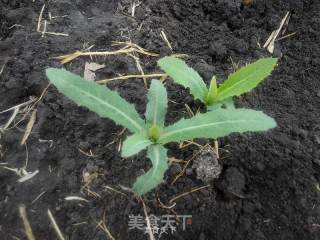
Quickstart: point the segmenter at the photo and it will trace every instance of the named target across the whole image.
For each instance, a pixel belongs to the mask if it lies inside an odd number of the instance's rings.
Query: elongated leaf
[[[221,101],[212,103],[211,105],[207,105],[207,110],[210,111],[211,111],[222,108],[231,109],[235,109],[235,107],[234,102],[232,97],[225,99]]]
[[[254,63],[248,65],[242,68],[238,71],[230,75],[226,81],[218,88],[218,95],[215,101],[220,101],[227,98],[234,96],[238,96],[244,93],[248,92],[254,88],[264,79],[269,75],[270,75],[275,66],[277,62],[277,58],[263,58],[265,59],[260,59]]]
[[[127,137],[127,138],[124,142],[122,148],[122,157],[129,157],[140,152],[140,151],[144,149],[148,146],[152,144],[153,144],[148,138],[146,134],[137,133]]]
[[[163,181],[164,174],[168,168],[167,157],[167,150],[161,145],[156,144],[158,145],[152,145],[148,147],[147,157],[148,155],[148,157],[152,162],[153,167],[149,170],[144,175],[140,176],[134,184],[133,189],[138,195],[142,195],[153,189]]]
[[[118,124],[120,124],[135,133],[140,132],[145,129],[145,124],[133,106],[120,97],[116,92],[112,91],[106,87],[97,84],[91,81],[85,80],[79,76],[62,69],[48,68],[46,73],[51,83],[55,85],[59,91],[81,106],[84,106],[95,112],[102,117],[110,118]]]
[[[217,97],[218,91],[217,85],[216,78],[214,75],[211,80],[209,89],[206,99],[206,103],[209,104],[213,102],[214,102],[215,98]]]
[[[190,140],[196,138],[209,138],[216,139],[235,132],[241,133],[249,131],[262,131],[267,130],[276,126],[275,120],[261,112],[247,109],[217,109],[217,110],[208,112],[204,114],[199,114],[189,119],[183,119],[172,125],[164,129],[163,133],[160,137],[159,142],[164,144],[165,143],[186,140]]]
[[[193,95],[195,99],[199,99],[203,102],[205,102],[208,90],[203,80],[199,74],[194,70],[187,65],[183,60],[171,56],[169,57],[165,57],[159,60],[158,64],[162,70],[166,72],[175,82],[185,87],[190,89],[191,94]]]
[[[152,80],[150,88],[148,92],[148,102],[145,115],[147,123],[148,123],[152,126],[159,126],[161,129],[164,125],[165,117],[167,109],[168,100],[167,99],[167,93],[165,88],[161,82],[157,80]]]

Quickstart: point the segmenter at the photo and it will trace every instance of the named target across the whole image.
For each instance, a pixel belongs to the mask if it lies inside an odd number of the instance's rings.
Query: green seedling
[[[81,106],[84,106],[95,112],[102,117],[108,118],[128,129],[132,133],[124,142],[122,148],[122,157],[129,157],[147,148],[147,157],[152,161],[152,168],[148,170],[145,174],[139,177],[133,186],[133,190],[139,195],[146,193],[154,188],[163,181],[164,175],[168,168],[167,155],[167,149],[163,146],[167,143],[183,141],[198,138],[216,138],[225,136],[234,132],[241,133],[249,131],[264,131],[276,126],[275,121],[262,112],[245,109],[220,109],[202,114],[198,114],[190,119],[183,119],[169,126],[165,126],[165,118],[168,102],[166,89],[160,81],[156,80],[152,80],[150,88],[148,92],[148,102],[145,114],[145,120],[140,116],[132,105],[119,96],[117,92],[111,90],[104,86],[99,85],[94,82],[85,80],[79,76],[62,69],[49,68],[46,72],[51,83],[62,93]]]
[[[254,63],[248,65],[233,73],[218,87],[215,76],[212,77],[209,88],[207,88],[206,84],[198,73],[187,65],[183,60],[171,56],[162,58],[158,61],[158,65],[177,83],[189,89],[194,98],[199,100],[205,104],[208,110],[213,110],[224,106],[228,108],[234,108],[233,97],[250,91],[258,85],[263,80],[270,75],[277,62],[277,58],[268,58],[260,59]]]

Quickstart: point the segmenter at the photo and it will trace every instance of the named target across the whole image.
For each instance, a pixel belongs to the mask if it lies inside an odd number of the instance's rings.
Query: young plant
[[[197,138],[216,138],[225,136],[231,133],[236,132],[241,133],[249,131],[263,131],[275,127],[276,124],[274,120],[261,112],[247,109],[222,109],[197,115],[189,119],[182,119],[170,126],[164,125],[168,102],[166,90],[161,82],[153,79],[148,94],[148,102],[145,114],[145,120],[143,120],[132,105],[120,97],[118,93],[111,90],[94,82],[85,80],[79,76],[62,69],[49,68],[46,72],[48,77],[52,84],[56,86],[59,91],[64,94],[79,105],[84,106],[97,113],[99,116],[112,119],[115,122],[125,127],[133,134],[124,141],[122,148],[122,157],[129,157],[147,148],[147,157],[152,161],[152,168],[148,170],[145,174],[139,177],[133,186],[133,189],[139,196],[151,190],[163,181],[164,173],[168,168],[167,155],[167,151],[163,144],[171,142],[190,140]]]
[[[198,73],[187,65],[183,60],[171,56],[162,58],[158,61],[158,65],[177,83],[189,89],[194,98],[199,100],[205,104],[208,110],[213,110],[222,107],[223,105],[228,108],[234,108],[232,96],[237,96],[250,91],[254,88],[272,72],[277,62],[277,58],[268,58],[260,59],[254,63],[248,65],[233,73],[218,87],[215,76],[212,77],[209,88],[207,88],[206,84]]]

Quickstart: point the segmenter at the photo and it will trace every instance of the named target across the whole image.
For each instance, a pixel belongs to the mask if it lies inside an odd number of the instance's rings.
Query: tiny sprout
[[[205,104],[208,110],[213,110],[222,106],[226,105],[230,107],[234,107],[232,97],[237,96],[250,91],[258,85],[263,80],[270,75],[277,62],[277,58],[265,58],[257,60],[256,62],[248,65],[229,75],[228,79],[226,80],[218,87],[215,76],[213,77],[210,83],[209,90],[201,77],[196,71],[189,67],[187,65],[183,60],[171,56],[162,58],[158,61],[158,65],[177,83],[189,89],[194,98],[199,100]]]

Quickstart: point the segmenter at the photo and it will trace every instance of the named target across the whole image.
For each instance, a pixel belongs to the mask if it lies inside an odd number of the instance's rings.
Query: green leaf
[[[235,109],[235,107],[234,102],[232,97],[231,97],[229,98],[228,98],[218,102],[214,102],[210,105],[207,105],[207,110],[210,111],[211,111],[222,108],[231,109]]]
[[[148,192],[153,189],[163,181],[164,174],[168,168],[167,157],[167,151],[162,145],[156,144],[158,145],[152,145],[148,147],[147,157],[152,161],[152,168],[145,173],[144,175],[140,176],[134,184],[133,187],[133,191],[137,193],[138,195],[142,195]]]
[[[248,92],[254,88],[264,79],[269,75],[270,75],[275,66],[277,62],[277,58],[263,58],[265,59],[260,59],[254,63],[248,65],[242,68],[236,72],[230,75],[226,81],[218,88],[218,95],[215,101],[220,101],[227,98],[234,96],[238,96],[244,93]]]
[[[203,114],[199,114],[189,119],[183,119],[172,125],[164,129],[162,134],[160,137],[158,142],[164,144],[170,142],[189,140],[196,138],[209,138],[216,139],[227,135],[234,132],[241,133],[249,131],[262,131],[267,130],[276,126],[275,120],[261,112],[247,109],[217,109],[217,110],[208,112]]]
[[[48,68],[46,72],[47,76],[52,84],[56,86],[59,91],[81,106],[84,106],[100,115],[98,116],[109,118],[127,128],[131,131],[135,133],[143,131],[145,128],[145,124],[133,106],[120,97],[118,93],[112,91],[106,87],[98,85],[94,82],[85,80],[79,76],[63,69]]]
[[[158,140],[160,136],[161,130],[157,125],[153,125],[153,126],[149,128],[148,135],[149,135],[149,139],[154,142],[158,142],[156,141]]]
[[[218,90],[217,85],[216,78],[214,75],[211,80],[209,90],[207,95],[206,100],[207,105],[215,101],[215,97],[216,98],[218,94]]]
[[[148,123],[152,126],[159,126],[161,129],[164,125],[165,117],[167,109],[168,102],[167,97],[167,92],[165,88],[161,82],[157,80],[152,80],[150,88],[148,92],[148,102],[145,115],[147,123]]]
[[[137,133],[138,134],[134,134],[128,137],[127,138],[123,143],[122,150],[122,154],[121,152],[122,157],[129,157],[140,152],[140,151],[153,144],[148,138],[146,135],[147,134],[143,134]]]
[[[199,74],[194,70],[187,65],[183,60],[171,56],[169,57],[165,57],[159,60],[158,64],[162,70],[166,72],[175,82],[185,87],[190,89],[191,94],[193,95],[195,99],[198,99],[205,103],[208,90],[203,80]]]

